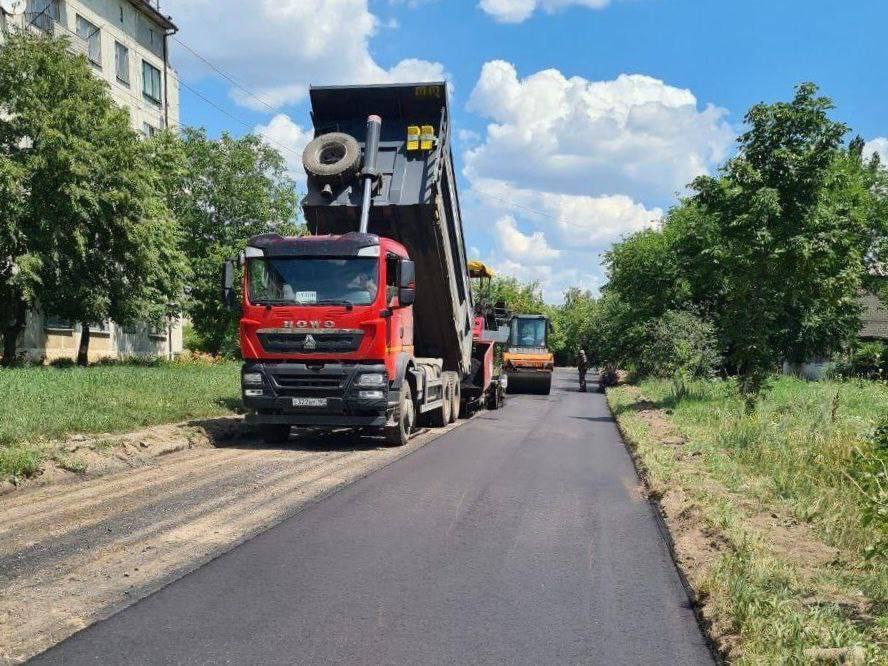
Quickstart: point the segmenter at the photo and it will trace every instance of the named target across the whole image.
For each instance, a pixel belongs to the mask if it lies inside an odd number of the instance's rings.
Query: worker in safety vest
[[[586,381],[586,376],[588,364],[584,349],[579,351],[578,360],[579,386],[580,392],[587,392]]]

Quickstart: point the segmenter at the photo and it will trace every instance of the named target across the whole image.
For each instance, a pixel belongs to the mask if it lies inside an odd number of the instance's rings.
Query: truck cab
[[[268,418],[264,421],[305,425],[384,426],[390,401],[391,379],[397,372],[398,352],[412,348],[413,263],[400,243],[373,235],[353,233],[344,235],[287,238],[275,235],[258,236],[249,240],[244,259],[243,314],[240,324],[240,338],[244,362],[242,377],[245,406]]]

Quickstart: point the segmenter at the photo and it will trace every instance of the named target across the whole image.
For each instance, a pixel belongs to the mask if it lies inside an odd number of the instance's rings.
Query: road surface
[[[294,663],[439,664],[484,663],[700,664],[713,662],[650,507],[642,496],[635,472],[600,393],[577,393],[575,374],[558,370],[551,396],[510,396],[503,411],[481,413],[465,425],[330,496],[114,616],[83,631],[34,659],[37,664],[128,663]]]

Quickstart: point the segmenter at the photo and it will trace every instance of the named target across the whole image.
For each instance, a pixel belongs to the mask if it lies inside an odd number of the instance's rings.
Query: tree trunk
[[[3,333],[3,355],[0,364],[4,367],[10,367],[15,364],[17,357],[17,344],[18,338],[24,329],[27,310],[24,301],[17,300],[13,306],[14,312],[12,319]]]
[[[77,365],[85,367],[89,364],[88,354],[90,339],[90,328],[89,324],[81,324],[81,334],[77,358]]]

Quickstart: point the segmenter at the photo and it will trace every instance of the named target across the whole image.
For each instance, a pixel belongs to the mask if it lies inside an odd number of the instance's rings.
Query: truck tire
[[[459,416],[461,404],[461,388],[458,375],[456,373],[452,373],[452,377],[451,398],[452,396],[451,406],[450,423],[455,422]]]
[[[430,422],[433,427],[444,427],[451,422],[452,396],[452,388],[449,373],[444,373],[442,380],[443,401],[441,406],[429,413],[429,418]]]
[[[334,182],[343,183],[349,181],[357,174],[361,159],[361,149],[355,138],[339,131],[318,136],[307,145],[303,153],[303,165],[307,173],[324,182]]]
[[[405,381],[402,382],[400,391],[399,402],[395,416],[396,425],[384,427],[384,433],[386,444],[390,446],[401,446],[407,443],[412,432],[415,421],[415,411],[409,382]]]
[[[259,427],[259,433],[261,437],[266,444],[281,444],[286,443],[289,439],[291,427],[285,424],[264,424]]]
[[[501,408],[503,401],[503,390],[498,383],[494,386],[491,386],[486,401],[486,408],[491,411]]]

